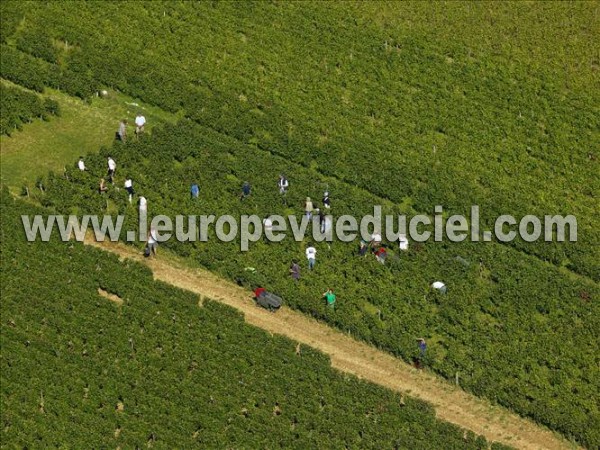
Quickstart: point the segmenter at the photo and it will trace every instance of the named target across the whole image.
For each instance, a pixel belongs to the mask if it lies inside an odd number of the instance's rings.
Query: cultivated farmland
[[[280,294],[288,305],[409,362],[419,355],[415,337],[426,337],[429,345],[424,365],[447,379],[458,379],[465,390],[499,403],[590,448],[600,445],[599,380],[600,307],[599,150],[600,146],[599,11],[597,3],[476,4],[314,3],[139,2],[127,9],[116,3],[3,2],[1,27],[2,133],[18,136],[23,124],[38,116],[58,122],[59,106],[36,95],[50,87],[88,102],[98,91],[119,92],[182,120],[175,124],[160,124],[143,138],[96,149],[86,157],[87,172],[78,171],[72,159],[63,173],[42,174],[22,192],[49,211],[66,214],[125,214],[128,229],[137,229],[137,208],[128,202],[122,187],[125,173],[134,179],[137,192],[148,198],[150,215],[203,214],[302,214],[302,199],[330,191],[334,215],[351,214],[359,218],[381,204],[385,213],[431,214],[437,204],[450,214],[467,214],[474,203],[482,208],[482,228],[490,230],[497,215],[574,215],[578,218],[578,242],[430,242],[414,245],[404,254],[391,244],[387,265],[356,256],[357,244],[319,243],[316,271],[304,271],[298,284],[287,274],[291,259],[302,259],[308,242],[254,243],[248,252],[240,252],[238,242],[167,242],[161,247],[249,288],[261,284]],[[102,197],[96,191],[110,153],[120,164],[115,186]],[[339,294],[336,311],[325,308],[319,297],[330,286]],[[292,187],[283,205],[276,188],[278,174],[286,173]],[[362,436],[335,440],[326,446],[368,446]],[[447,296],[430,291],[429,283],[441,278],[450,288]],[[254,192],[248,201],[239,202],[240,184],[249,180]],[[198,181],[202,192],[197,202],[189,198],[189,185]],[[10,272],[6,281],[24,279],[24,272]],[[395,445],[382,433],[379,448]],[[257,441],[252,446],[270,446],[276,441]],[[137,265],[132,273],[148,278]]]

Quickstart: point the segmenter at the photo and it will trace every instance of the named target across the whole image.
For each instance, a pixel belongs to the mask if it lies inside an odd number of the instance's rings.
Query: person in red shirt
[[[261,287],[257,287],[254,292],[255,298],[259,298],[262,294],[266,292],[266,289]]]
[[[380,264],[385,264],[385,259],[387,255],[385,248],[381,247],[380,248],[379,247],[375,253],[375,256],[378,262],[382,263]]]

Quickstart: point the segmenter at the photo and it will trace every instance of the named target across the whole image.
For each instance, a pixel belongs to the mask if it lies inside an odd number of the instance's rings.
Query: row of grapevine
[[[290,236],[280,244],[254,243],[248,252],[239,252],[239,241],[222,243],[211,232],[209,242],[165,242],[163,246],[229,278],[250,285],[261,284],[282,295],[288,305],[320,319],[410,362],[418,354],[415,337],[427,337],[429,344],[426,365],[451,380],[459,373],[462,386],[590,445],[599,441],[600,415],[596,399],[600,389],[596,356],[598,352],[598,285],[584,278],[575,278],[550,265],[496,243],[429,243],[412,245],[407,253],[396,251],[396,244],[391,242],[388,262],[384,267],[372,258],[357,258],[357,243],[317,243],[317,267],[309,273],[303,253],[310,239],[297,243]],[[150,215],[193,215],[290,214],[302,215],[302,200],[307,196],[318,199],[325,188],[331,193],[334,216],[349,214],[358,217],[371,213],[373,205],[382,205],[385,213],[401,214],[399,206],[335,179],[315,175],[313,171],[190,122],[156,129],[147,139],[102,149],[98,155],[87,155],[88,173],[69,168],[66,177],[51,175],[45,182],[46,193],[38,199],[45,205],[61,213],[92,214],[125,214],[125,229],[137,230],[137,209],[121,187],[126,175],[132,177],[136,191],[148,199]],[[119,166],[115,183],[104,196],[97,193],[98,179],[105,174],[107,154],[113,155]],[[284,171],[292,184],[284,206],[276,187],[277,175]],[[319,295],[330,286],[338,294],[338,307],[332,312],[322,302]],[[290,260],[299,259],[303,268],[300,282],[296,284],[288,275]],[[433,280],[443,280],[449,287],[448,295],[440,296],[428,289]],[[239,190],[246,179],[254,186],[251,198],[240,203]],[[200,199],[190,199],[189,186],[196,181],[201,187]],[[249,266],[257,269],[256,275],[244,270]]]
[[[36,118],[40,118],[44,120],[49,120],[51,115],[60,115],[60,109],[58,103],[54,100],[47,98],[42,99],[37,95],[19,88],[7,86],[0,82],[0,94],[2,101],[0,108],[0,134],[10,135],[15,130],[21,130],[23,124],[31,121]]]
[[[195,295],[153,280],[151,272],[144,266],[83,245],[53,240],[48,243],[27,243],[20,222],[20,214],[46,214],[46,210],[12,199],[5,189],[1,198],[2,291],[1,362],[3,445],[18,447],[130,448],[356,448],[488,449],[487,440],[436,419],[431,405],[389,391],[333,370],[326,356],[304,345],[298,355],[295,343],[245,324],[240,314],[230,308],[205,299],[201,308]],[[113,303],[98,294],[98,288],[122,298],[122,304]],[[495,444],[491,448],[499,450],[506,447]]]

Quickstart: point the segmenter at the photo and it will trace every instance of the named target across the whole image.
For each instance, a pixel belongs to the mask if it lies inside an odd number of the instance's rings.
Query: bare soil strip
[[[162,252],[156,258],[146,259],[136,249],[121,243],[97,243],[90,239],[86,243],[118,254],[123,258],[129,258],[146,263],[153,270],[154,278],[231,306],[244,313],[246,322],[270,332],[280,334],[298,342],[316,348],[330,356],[333,367],[398,392],[404,393],[431,403],[435,408],[437,417],[484,436],[489,440],[503,443],[520,449],[570,449],[579,448],[557,434],[488,401],[470,394],[429,372],[418,370],[386,353],[376,349],[328,326],[291,309],[283,307],[276,313],[271,313],[255,305],[250,292],[205,270],[188,268],[177,258]]]
[[[123,301],[122,298],[103,289],[99,288],[98,289],[98,294],[103,297],[119,305],[123,305]]]

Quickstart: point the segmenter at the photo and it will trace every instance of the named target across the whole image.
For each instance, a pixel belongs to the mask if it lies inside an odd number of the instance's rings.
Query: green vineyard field
[[[264,3],[144,3],[135,8],[120,8],[117,3],[73,5],[57,2],[36,9],[5,1],[1,76],[35,90],[49,85],[85,99],[102,87],[111,87],[169,111],[179,111],[202,124],[349,183],[356,184],[380,196],[430,213],[437,203],[458,214],[467,212],[472,204],[481,205],[485,224],[501,214],[574,214],[580,219],[578,243],[511,243],[517,248],[600,281],[600,232],[594,224],[600,180],[597,176],[600,138],[598,61],[585,59],[594,54],[592,31],[598,25],[597,4],[539,6],[554,31],[565,21],[580,38],[565,54],[555,53],[558,63],[546,61],[547,54],[500,49],[469,40],[436,39],[426,28],[410,29],[405,16],[397,12],[399,24],[382,27],[370,20],[371,10],[349,12],[340,5],[317,3],[268,4]],[[459,6],[448,8],[453,24],[483,16],[504,26],[515,21],[502,5],[488,18],[482,4],[468,11]],[[538,17],[524,14],[522,27],[536,29]],[[564,47],[560,30],[549,40]],[[428,13],[414,6],[415,21]],[[576,71],[572,66],[583,62],[587,65]]]
[[[77,243],[27,243],[20,225],[20,214],[46,214],[45,210],[14,201],[4,189],[1,200],[2,278],[3,293],[1,333],[2,354],[1,365],[3,446],[26,448],[93,448],[154,446],[160,448],[401,448],[488,449],[486,440],[436,419],[431,406],[332,370],[325,355],[304,346],[298,356],[295,343],[244,324],[239,312],[205,299],[201,308],[195,295],[153,280],[151,272],[144,266]],[[97,293],[101,289],[121,299],[122,304],[114,303]],[[493,449],[506,448],[494,443]]]
[[[137,230],[137,206],[129,203],[122,187],[125,175],[132,176],[137,194],[148,198],[149,214],[303,214],[302,202],[308,195],[319,203],[324,190],[331,192],[334,216],[371,214],[374,205],[383,205],[384,214],[432,214],[437,204],[447,213],[468,215],[472,205],[479,205],[483,231],[500,215],[573,215],[578,218],[578,242],[413,242],[408,253],[397,252],[394,242],[386,265],[356,256],[358,243],[319,243],[315,272],[308,272],[304,252],[309,242],[251,243],[250,251],[241,253],[238,242],[175,242],[161,244],[194,266],[197,264],[250,288],[260,284],[284,297],[286,304],[410,363],[417,356],[416,336],[427,338],[426,368],[460,383],[462,388],[506,407],[592,449],[600,446],[600,3],[137,2],[125,8],[119,2],[0,2],[2,135],[35,118],[59,113],[56,105],[43,96],[48,87],[88,102],[103,89],[127,97],[127,110],[150,108],[178,124],[151,124],[153,130],[86,156],[87,172],[69,161],[64,172],[43,174],[22,193],[54,214],[125,214],[125,229]],[[199,345],[212,340],[221,325],[230,331],[229,352],[246,336],[287,350],[284,360],[260,352],[262,368],[282,383],[277,368],[290,363],[295,373],[303,372],[290,343],[241,326],[239,316],[212,303],[198,310],[190,295],[151,281],[148,270],[75,245],[26,245],[17,230],[3,226],[3,370],[14,359],[30,366],[10,373],[9,391],[3,391],[5,429],[16,431],[31,422],[45,439],[53,428],[59,443],[82,407],[81,431],[101,412],[104,430],[83,443],[173,443],[176,430],[157,431],[161,416],[149,424],[120,421],[132,399],[119,399],[135,387],[122,383],[143,366],[125,340],[156,319],[156,333],[146,347],[153,376],[137,380],[141,392],[161,388],[158,378],[166,371],[183,396],[190,397],[180,411],[159,396],[141,406],[182,417],[176,421],[180,431],[212,447],[237,441],[250,409],[237,392],[208,408],[194,405],[190,393],[211,378],[180,383],[193,353],[218,355],[213,347]],[[460,432],[434,420],[429,406],[413,403],[400,409],[392,394],[331,372],[324,357],[309,351],[312,367],[306,374],[319,380],[330,377],[338,383],[327,392],[327,422],[298,425],[297,439],[272,429],[274,394],[257,386],[253,400],[262,407],[254,447],[312,447],[328,428],[340,427],[330,446],[432,447],[447,433],[450,448]],[[358,436],[340,423],[357,419],[331,412],[353,407],[354,397],[372,395],[372,402],[403,418],[389,419],[380,430],[371,429],[371,412],[355,427],[365,431]],[[19,389],[15,383],[26,371],[40,366],[38,381],[55,387],[44,391],[45,404],[54,391],[61,427],[50,426],[40,416],[40,389]],[[54,380],[46,362],[88,371],[72,390]],[[99,196],[98,183],[112,154],[119,165],[115,185]],[[43,308],[56,308],[57,321],[24,301],[41,301],[44,285],[58,286]],[[96,294],[97,286],[125,298],[136,298],[119,309]],[[319,403],[316,387],[295,405],[301,415]],[[285,173],[291,183],[286,205],[277,192],[277,175]],[[336,311],[327,309],[319,297],[327,287],[338,295]],[[29,297],[23,281],[30,265],[45,282],[32,285]],[[60,261],[72,260],[88,273],[72,279]],[[287,272],[292,258],[302,262],[302,278],[295,284]],[[207,322],[207,330],[182,327],[184,314]],[[437,295],[428,288],[434,279],[448,284],[448,295]],[[170,347],[169,366],[155,348],[166,349],[166,336],[181,344]],[[251,181],[253,195],[244,202],[239,201],[241,183]],[[6,323],[4,314],[27,319],[23,329]],[[94,403],[81,403],[85,388],[98,392]],[[123,357],[109,352],[109,337],[118,340]],[[13,216],[32,209],[21,202],[9,207]],[[37,257],[57,267],[57,273],[43,272]],[[88,302],[66,292],[61,276]],[[116,370],[121,378],[111,382],[102,365]],[[190,184],[200,184],[200,198],[190,199]],[[112,318],[98,328],[85,320]],[[157,318],[151,312],[183,308]],[[188,410],[203,419],[183,419]],[[124,411],[114,411],[116,402],[126,403]],[[467,444],[485,445],[471,435]],[[11,435],[15,446],[26,437]],[[300,380],[295,394],[308,386]]]

